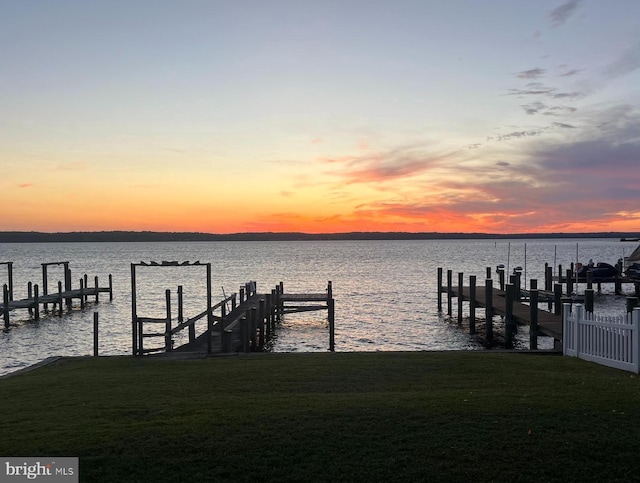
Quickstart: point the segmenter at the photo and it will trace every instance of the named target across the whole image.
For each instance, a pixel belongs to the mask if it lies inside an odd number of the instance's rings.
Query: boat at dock
[[[579,280],[587,280],[590,273],[592,282],[603,282],[610,281],[621,274],[616,267],[604,262],[599,262],[595,265],[590,262],[589,264],[576,268],[576,275]]]

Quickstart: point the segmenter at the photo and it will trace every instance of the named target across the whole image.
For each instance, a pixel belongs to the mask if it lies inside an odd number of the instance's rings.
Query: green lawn
[[[562,356],[485,352],[455,352],[259,354],[182,360],[125,357],[68,359],[0,381],[0,400],[4,409],[0,420],[0,454],[4,456],[80,456],[80,481],[368,481],[627,481],[640,478],[640,385],[637,375]]]

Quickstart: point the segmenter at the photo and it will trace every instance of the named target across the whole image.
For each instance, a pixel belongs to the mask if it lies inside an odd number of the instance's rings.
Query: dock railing
[[[604,316],[586,312],[581,304],[576,304],[571,311],[571,304],[564,304],[563,309],[564,330],[563,345],[563,355],[576,357],[611,367],[629,371],[640,374],[640,307],[636,307],[630,312],[624,315],[616,316]]]

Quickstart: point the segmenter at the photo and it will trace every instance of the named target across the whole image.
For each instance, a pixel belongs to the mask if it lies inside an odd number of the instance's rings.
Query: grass
[[[635,375],[569,357],[486,352],[456,352],[268,354],[183,360],[118,358],[64,359],[52,365],[0,381],[0,400],[4,409],[0,421],[0,454],[4,456],[80,456],[80,481],[549,481],[629,481],[640,477],[640,382]]]

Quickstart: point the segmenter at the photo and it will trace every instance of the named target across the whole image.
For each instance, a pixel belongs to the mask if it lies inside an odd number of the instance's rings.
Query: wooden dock
[[[257,282],[248,282],[236,292],[213,305],[211,297],[211,263],[185,263],[178,264],[172,262],[152,263],[132,264],[132,355],[181,353],[190,352],[211,354],[216,353],[248,352],[265,350],[284,314],[289,314],[315,310],[327,310],[329,326],[329,350],[334,351],[334,300],[330,281],[324,293],[285,294],[282,282],[269,293],[257,293]],[[159,318],[142,317],[138,315],[136,279],[136,271],[145,266],[190,267],[198,266],[206,268],[207,297],[206,308],[195,316],[184,320],[182,302],[182,287],[178,285],[178,310],[177,325],[171,305],[171,290],[165,289],[166,306],[166,316]],[[175,336],[186,329],[188,342],[174,348]],[[148,346],[147,341],[160,339],[161,345]]]
[[[109,274],[109,284],[105,287],[99,287],[98,277],[94,277],[94,286],[89,286],[87,275],[79,279],[79,288],[73,289],[72,284],[72,279],[68,261],[64,262],[56,262],[42,263],[43,274],[42,293],[40,293],[39,285],[29,282],[27,288],[27,297],[22,299],[14,299],[13,274],[13,262],[2,262],[1,264],[7,266],[8,274],[8,283],[3,285],[3,296],[0,305],[0,312],[3,316],[5,330],[11,327],[10,316],[12,311],[20,309],[28,310],[29,314],[33,316],[35,320],[39,320],[41,310],[48,310],[48,305],[52,304],[55,312],[62,316],[64,305],[70,311],[74,299],[78,299],[83,310],[91,297],[95,302],[99,302],[100,294],[107,293],[110,300],[113,300],[113,285],[112,276]],[[62,281],[58,281],[57,293],[48,293],[47,286],[48,267],[52,265],[62,265],[64,269],[64,286]]]
[[[548,336],[560,341],[562,340],[562,316],[536,307],[536,311],[538,335]],[[457,297],[468,302],[475,300],[475,306],[481,308],[487,308],[487,290],[486,286],[478,286],[475,291],[475,296],[472,300],[470,287],[463,287],[461,294],[458,288],[452,287],[451,292],[451,297]],[[514,322],[520,325],[531,325],[531,306],[518,301],[514,301],[510,314]],[[491,298],[492,302],[491,313],[494,315],[505,316],[509,315],[509,311],[507,307],[507,292],[499,289],[493,289]]]
[[[507,283],[504,290],[493,287],[493,281],[489,276],[483,285],[477,286],[475,276],[469,277],[469,286],[464,286],[463,282],[464,278],[463,273],[458,273],[458,283],[456,287],[452,282],[452,271],[448,269],[446,286],[443,282],[443,270],[438,268],[438,310],[442,312],[442,294],[447,294],[447,315],[452,316],[453,298],[458,298],[458,324],[462,323],[463,302],[469,302],[469,330],[472,335],[476,334],[476,308],[484,308],[485,314],[485,341],[487,345],[493,345],[494,339],[493,317],[497,315],[505,317],[505,345],[508,349],[513,347],[513,337],[518,325],[528,325],[530,329],[530,349],[537,349],[537,337],[541,335],[554,338],[554,347],[561,347],[562,339],[562,314],[557,312],[559,305],[557,302],[554,312],[541,310],[538,305],[540,301],[545,301],[550,304],[559,300],[560,304],[570,301],[566,297],[558,298],[558,292],[552,293],[537,290],[537,283],[533,284],[535,288],[526,292],[528,304],[523,303],[525,292],[521,290],[517,283]],[[491,275],[491,271],[487,268],[487,275]]]

